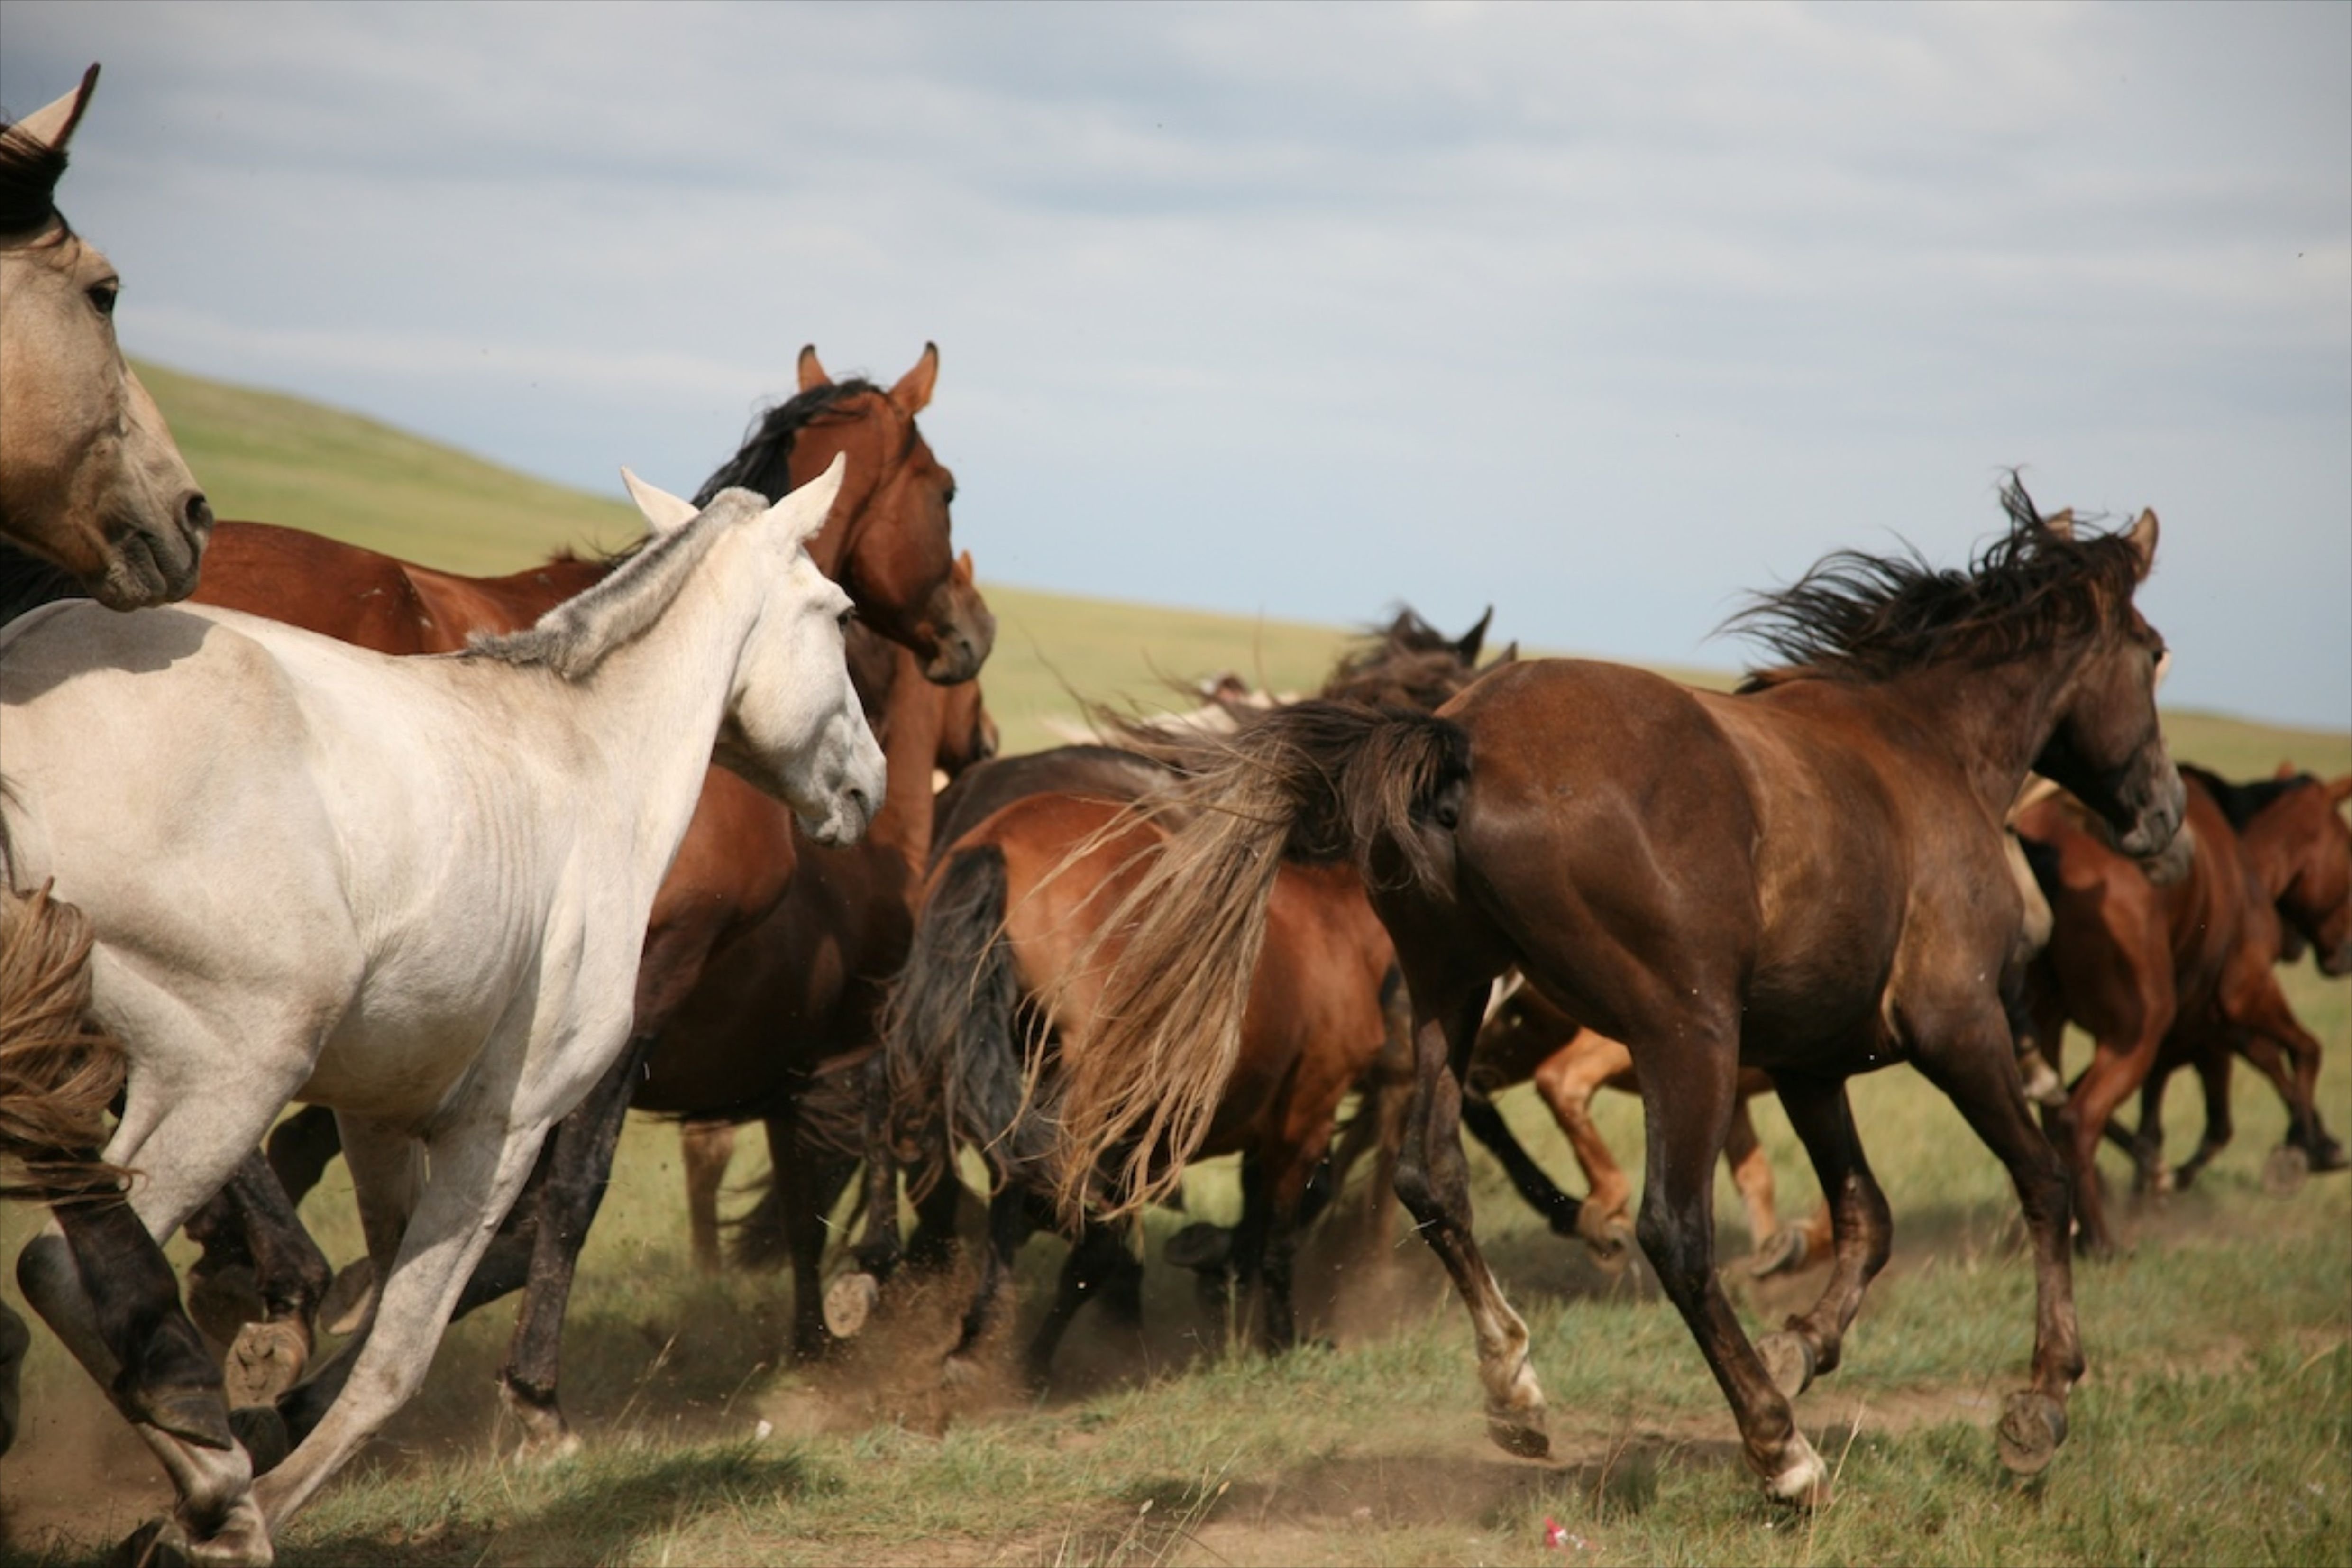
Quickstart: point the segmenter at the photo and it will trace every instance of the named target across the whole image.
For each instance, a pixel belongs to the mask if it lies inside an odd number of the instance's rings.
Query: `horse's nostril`
[[[184,502],[183,511],[184,524],[191,532],[205,532],[210,531],[215,521],[215,515],[206,496],[200,491],[191,493]]]

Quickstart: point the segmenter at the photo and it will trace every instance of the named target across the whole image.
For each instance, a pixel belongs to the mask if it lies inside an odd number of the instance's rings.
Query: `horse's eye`
[[[854,604],[842,608],[837,617],[837,625],[845,634],[856,617],[856,610]]]
[[[946,489],[943,496],[943,504],[952,505],[956,498],[957,491],[953,485],[950,485]]]
[[[118,284],[110,281],[92,285],[86,291],[86,296],[101,317],[112,317],[120,290]]]

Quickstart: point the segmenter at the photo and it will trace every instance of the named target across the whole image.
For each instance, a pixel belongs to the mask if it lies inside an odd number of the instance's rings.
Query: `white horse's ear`
[[[63,151],[84,112],[100,73],[99,64],[90,65],[77,89],[15,123],[12,131],[54,150]]]
[[[821,475],[788,493],[769,510],[768,517],[776,521],[784,530],[793,544],[803,543],[824,527],[845,475],[845,453],[837,453]]]
[[[698,509],[690,501],[670,494],[641,479],[625,466],[620,472],[631,497],[646,521],[652,532],[657,535],[672,532],[698,514]]]

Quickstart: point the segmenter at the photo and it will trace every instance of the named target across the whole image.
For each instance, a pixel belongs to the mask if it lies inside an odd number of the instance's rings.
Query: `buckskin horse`
[[[100,70],[93,64],[75,90],[0,130],[0,622],[59,595],[89,594],[113,609],[134,609],[183,598],[194,584],[213,517],[164,421],[118,346],[113,315],[121,280],[105,255],[76,234],[55,205],[71,138],[89,106]],[[232,1438],[219,1373],[180,1306],[176,1283],[158,1247],[121,1197],[121,1173],[97,1158],[124,1063],[120,1045],[81,1021],[91,931],[79,910],[40,889],[19,890],[11,847],[0,837],[0,1161],[9,1168],[0,1195],[51,1203],[78,1258],[98,1284],[93,1301],[99,1333],[120,1367],[111,1390],[126,1415],[191,1441],[225,1449]],[[18,1371],[30,1337],[15,1311],[0,1305],[0,1452],[11,1446],[16,1426]]]
[[[2153,512],[2120,534],[2084,539],[2046,525],[2013,480],[2004,494],[2011,525],[1963,571],[1935,571],[1916,554],[1835,553],[1735,618],[1784,661],[1727,695],[1687,689],[1641,669],[1562,659],[1506,666],[1430,716],[1308,701],[1242,731],[1194,791],[1197,811],[1103,923],[1102,961],[1072,965],[1099,999],[1092,1049],[1066,1065],[1061,1188],[1065,1209],[1131,1207],[1167,1189],[1207,1131],[1236,1058],[1247,993],[1230,980],[1255,962],[1280,867],[1300,858],[1353,862],[1393,939],[1412,997],[1418,1083],[1396,1187],[1471,1312],[1492,1437],[1515,1454],[1547,1452],[1543,1403],[1523,1322],[1504,1300],[1471,1233],[1459,1089],[1495,976],[1515,963],[1542,994],[1633,1051],[1649,1131],[1638,1237],[1732,1406],[1748,1461],[1773,1498],[1818,1503],[1829,1473],[1792,1420],[1790,1400],[1838,1363],[1843,1333],[1890,1248],[1890,1214],[1862,1152],[1843,1080],[1904,1060],[1944,1090],[2011,1173],[2032,1242],[2038,1306],[2032,1387],[2010,1396],[1997,1430],[2002,1459],[2019,1472],[2045,1468],[2065,1436],[2065,1399],[2084,1366],[2072,1300],[2069,1189],[2063,1163],[2030,1117],[2002,995],[2021,911],[2002,845],[2002,817],[2030,767],[2064,783],[2108,817],[2128,852],[2151,852],[2171,839],[2184,808],[2152,700],[2160,641],[2131,603],[2157,547]],[[1711,1179],[1745,1062],[1769,1071],[1833,1206],[1834,1266],[1817,1306],[1757,1345],[1742,1331],[1714,1270]]]

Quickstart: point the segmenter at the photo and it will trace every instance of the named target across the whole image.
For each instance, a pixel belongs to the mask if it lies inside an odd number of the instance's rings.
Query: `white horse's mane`
[[[475,633],[465,657],[478,656],[518,666],[543,666],[568,681],[586,678],[612,652],[639,637],[660,617],[725,528],[766,510],[765,499],[746,489],[722,490],[707,508],[674,531],[656,536],[599,583],[549,610],[530,628],[508,634]]]

